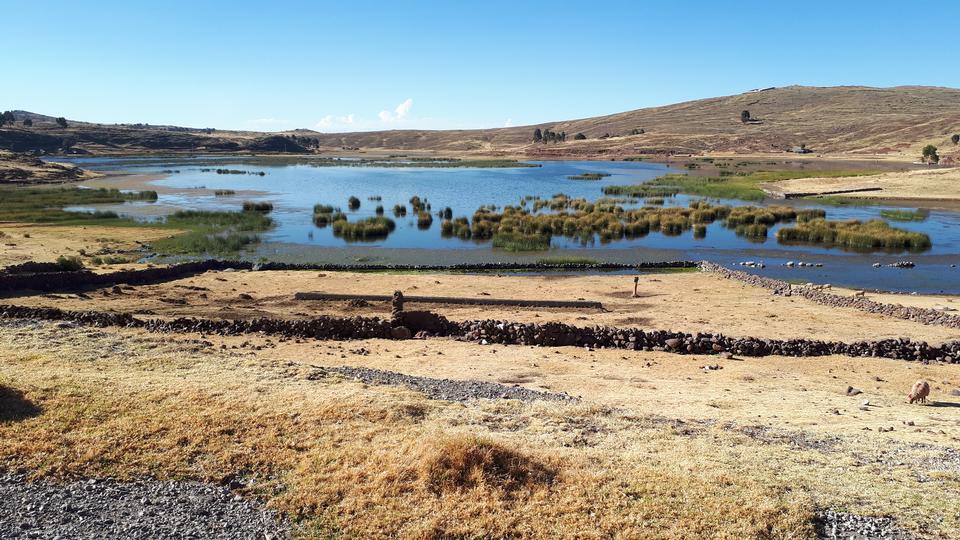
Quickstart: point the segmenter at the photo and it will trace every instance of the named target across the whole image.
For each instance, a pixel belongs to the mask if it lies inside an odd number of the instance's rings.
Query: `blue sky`
[[[300,127],[331,131],[409,128],[445,129],[518,125],[585,117],[788,84],[893,86],[909,84],[960,87],[960,1],[673,1],[473,1],[374,2],[361,0],[257,2],[235,1],[112,1],[0,0],[3,28],[0,32],[0,110],[20,109],[88,121],[165,124],[272,131]]]

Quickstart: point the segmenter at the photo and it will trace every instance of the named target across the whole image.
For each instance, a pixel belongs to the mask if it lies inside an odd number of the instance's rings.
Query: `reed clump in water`
[[[388,218],[381,216],[377,216],[353,222],[343,219],[337,220],[333,222],[333,235],[349,241],[366,241],[382,239],[386,238],[396,227],[395,222]]]
[[[919,251],[929,249],[932,245],[928,235],[896,228],[879,219],[866,221],[853,220],[847,221],[830,221],[820,218],[799,223],[793,227],[784,227],[777,232],[778,241],[787,243],[796,242],[829,245],[861,250],[871,250],[875,249]]]

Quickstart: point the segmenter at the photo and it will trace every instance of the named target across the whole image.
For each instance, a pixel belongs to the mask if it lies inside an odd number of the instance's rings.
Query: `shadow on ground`
[[[15,389],[0,384],[0,422],[17,421],[26,419],[37,416],[41,413],[41,408],[37,405],[25,397],[23,393]]]

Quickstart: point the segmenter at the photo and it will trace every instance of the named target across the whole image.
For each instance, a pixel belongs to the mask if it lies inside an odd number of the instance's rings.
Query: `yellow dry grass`
[[[0,223],[0,267],[30,261],[54,261],[60,256],[77,256],[81,251],[91,256],[103,252],[114,254],[135,250],[138,246],[136,242],[148,242],[176,234],[177,230],[135,227],[85,226],[63,226],[28,224]]]
[[[957,188],[960,183],[960,168],[930,168],[932,169],[891,172],[871,176],[835,178],[809,178],[783,181],[765,187],[769,192],[785,194],[798,193],[817,193],[868,188],[879,188],[878,191],[855,192],[843,194],[844,197],[879,199],[918,200],[918,202],[953,201],[960,200],[960,192]]]
[[[960,538],[960,518],[951,502],[960,496],[960,472],[931,471],[927,452],[914,443],[956,448],[960,429],[948,406],[908,406],[900,393],[921,375],[932,382],[934,402],[950,404],[948,390],[960,382],[957,366],[924,366],[887,360],[835,358],[723,360],[723,369],[706,373],[699,367],[718,359],[654,353],[482,346],[445,340],[395,342],[378,340],[341,343],[279,341],[253,336],[202,339],[194,335],[168,337],[127,330],[89,330],[5,323],[0,326],[0,384],[15,388],[40,409],[38,414],[0,423],[0,464],[55,477],[88,476],[226,479],[253,481],[243,490],[296,518],[298,536],[308,538],[359,537],[447,538],[464,536],[542,538],[807,538],[812,509],[823,506],[898,517],[904,525],[936,537]],[[404,389],[316,376],[312,365],[364,365],[419,375],[486,380],[519,379],[526,386],[573,392],[584,399],[574,404],[475,401],[461,404],[430,400]],[[857,399],[842,395],[848,383],[865,390]],[[867,413],[856,408],[863,396],[875,403]],[[897,426],[894,432],[879,433],[877,426]],[[895,452],[893,460],[877,460],[885,452]]]

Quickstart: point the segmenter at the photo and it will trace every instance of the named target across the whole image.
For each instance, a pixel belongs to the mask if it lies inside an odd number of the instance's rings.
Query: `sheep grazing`
[[[926,403],[930,390],[929,384],[924,380],[918,380],[913,386],[911,391],[908,397],[911,404],[915,402]]]

